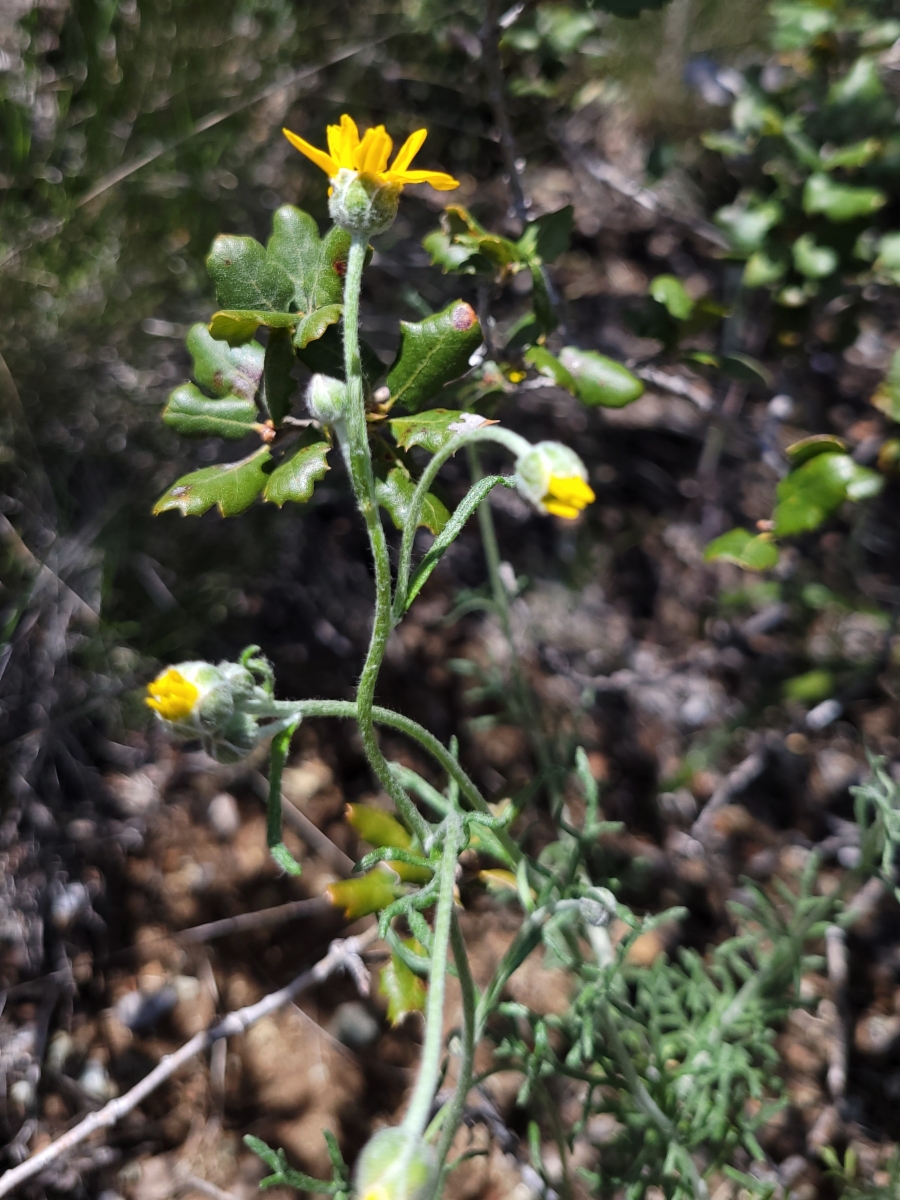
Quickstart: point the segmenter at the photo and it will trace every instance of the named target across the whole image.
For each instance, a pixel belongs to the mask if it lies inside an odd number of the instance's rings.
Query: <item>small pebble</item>
[[[114,1009],[115,1015],[120,1022],[134,1032],[143,1032],[150,1029],[173,1009],[178,999],[178,993],[172,985],[165,985],[152,992],[134,991],[126,993],[117,1002]]]
[[[207,816],[210,825],[218,838],[224,841],[230,840],[236,835],[240,828],[240,815],[236,799],[229,793],[223,791],[214,796],[208,807]]]
[[[83,1071],[78,1081],[80,1087],[90,1097],[101,1102],[105,1102],[117,1095],[118,1090],[110,1078],[104,1064],[95,1058],[88,1058]]]
[[[856,1025],[855,1040],[856,1047],[862,1054],[879,1055],[886,1053],[894,1044],[900,1036],[900,1016],[875,1013],[861,1018]]]
[[[379,1023],[366,1006],[358,1001],[348,1001],[338,1006],[329,1022],[328,1030],[334,1038],[349,1048],[356,1050],[365,1049],[377,1040],[381,1032]]]

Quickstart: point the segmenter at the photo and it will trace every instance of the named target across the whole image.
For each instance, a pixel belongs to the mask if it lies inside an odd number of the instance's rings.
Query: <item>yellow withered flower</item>
[[[585,507],[595,500],[595,493],[587,481],[587,470],[578,455],[568,447],[558,442],[544,441],[532,446],[517,459],[515,479],[518,489],[539,511],[567,519],[575,519]]]
[[[562,477],[553,475],[549,481],[546,494],[543,499],[543,507],[550,514],[567,519],[575,519],[582,510],[595,500],[595,494],[587,482],[578,476],[566,476]]]
[[[176,668],[168,668],[148,684],[145,703],[165,720],[175,723],[183,722],[192,716],[200,693],[198,687],[186,678]]]
[[[352,171],[382,186],[401,188],[407,185],[427,183],[437,190],[452,190],[459,186],[458,181],[449,175],[441,172],[424,170],[410,170],[410,164],[426,139],[427,129],[417,130],[406,139],[389,168],[387,164],[394,144],[384,126],[369,128],[361,138],[355,121],[348,115],[343,114],[339,125],[330,125],[327,129],[328,152],[319,149],[288,129],[282,131],[290,143],[334,180],[342,170]]]

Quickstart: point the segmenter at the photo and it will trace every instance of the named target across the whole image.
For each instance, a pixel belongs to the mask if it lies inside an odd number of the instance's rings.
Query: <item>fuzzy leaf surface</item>
[[[293,294],[292,282],[283,266],[269,258],[265,248],[252,237],[219,235],[215,240],[207,260],[207,269],[214,283],[219,307],[224,310],[257,310],[281,313],[287,311]]]
[[[258,343],[253,342],[237,347],[231,347],[225,342],[214,339],[203,324],[196,324],[191,329],[185,342],[193,360],[193,375],[198,385],[217,397],[232,395],[245,399],[254,399],[263,374],[264,350]]]

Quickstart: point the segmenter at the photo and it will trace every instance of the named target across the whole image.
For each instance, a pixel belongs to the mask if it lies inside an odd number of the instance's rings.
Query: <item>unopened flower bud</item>
[[[536,444],[520,456],[516,464],[515,480],[518,490],[540,511],[573,520],[596,496],[587,481],[587,469],[577,454],[562,443],[545,441]]]
[[[336,225],[350,233],[369,237],[384,232],[393,222],[397,214],[401,185],[387,181],[375,174],[366,174],[343,167],[332,179],[332,188],[329,200],[329,212]]]
[[[420,1200],[428,1194],[434,1182],[436,1163],[433,1149],[419,1137],[411,1135],[401,1127],[382,1129],[372,1137],[361,1152],[356,1168],[355,1189],[358,1200]]]
[[[314,374],[309,382],[306,395],[308,411],[313,418],[322,424],[330,426],[342,418],[346,410],[347,388],[342,381],[323,374]]]

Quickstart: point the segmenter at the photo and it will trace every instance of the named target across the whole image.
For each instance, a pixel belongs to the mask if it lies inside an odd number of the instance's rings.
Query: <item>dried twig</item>
[[[729,773],[718,786],[694,823],[691,830],[691,837],[704,844],[712,832],[712,821],[716,813],[730,802],[733,796],[739,794],[763,772],[766,762],[765,751],[758,751],[751,754]]]
[[[197,1034],[173,1054],[165,1056],[149,1074],[129,1091],[90,1115],[50,1145],[0,1177],[0,1197],[8,1195],[20,1185],[38,1174],[101,1129],[110,1128],[135,1108],[183,1065],[221,1039],[238,1035],[260,1020],[288,1004],[302,991],[323,981],[338,970],[347,969],[358,980],[361,969],[360,952],[376,939],[378,930],[374,927],[357,936],[333,941],[326,955],[315,966],[304,972],[285,987],[265,997],[257,1003],[232,1012],[210,1028]]]
[[[289,902],[254,912],[248,912],[198,925],[171,935],[171,940],[181,944],[203,942],[228,935],[270,928],[302,916],[309,916],[335,911],[330,902],[322,896]],[[160,937],[159,942],[168,940]]]
[[[713,407],[713,401],[710,395],[702,388],[683,376],[678,376],[651,366],[633,368],[635,374],[644,381],[661,390],[686,398],[695,404],[697,408],[704,412],[710,411]]]

